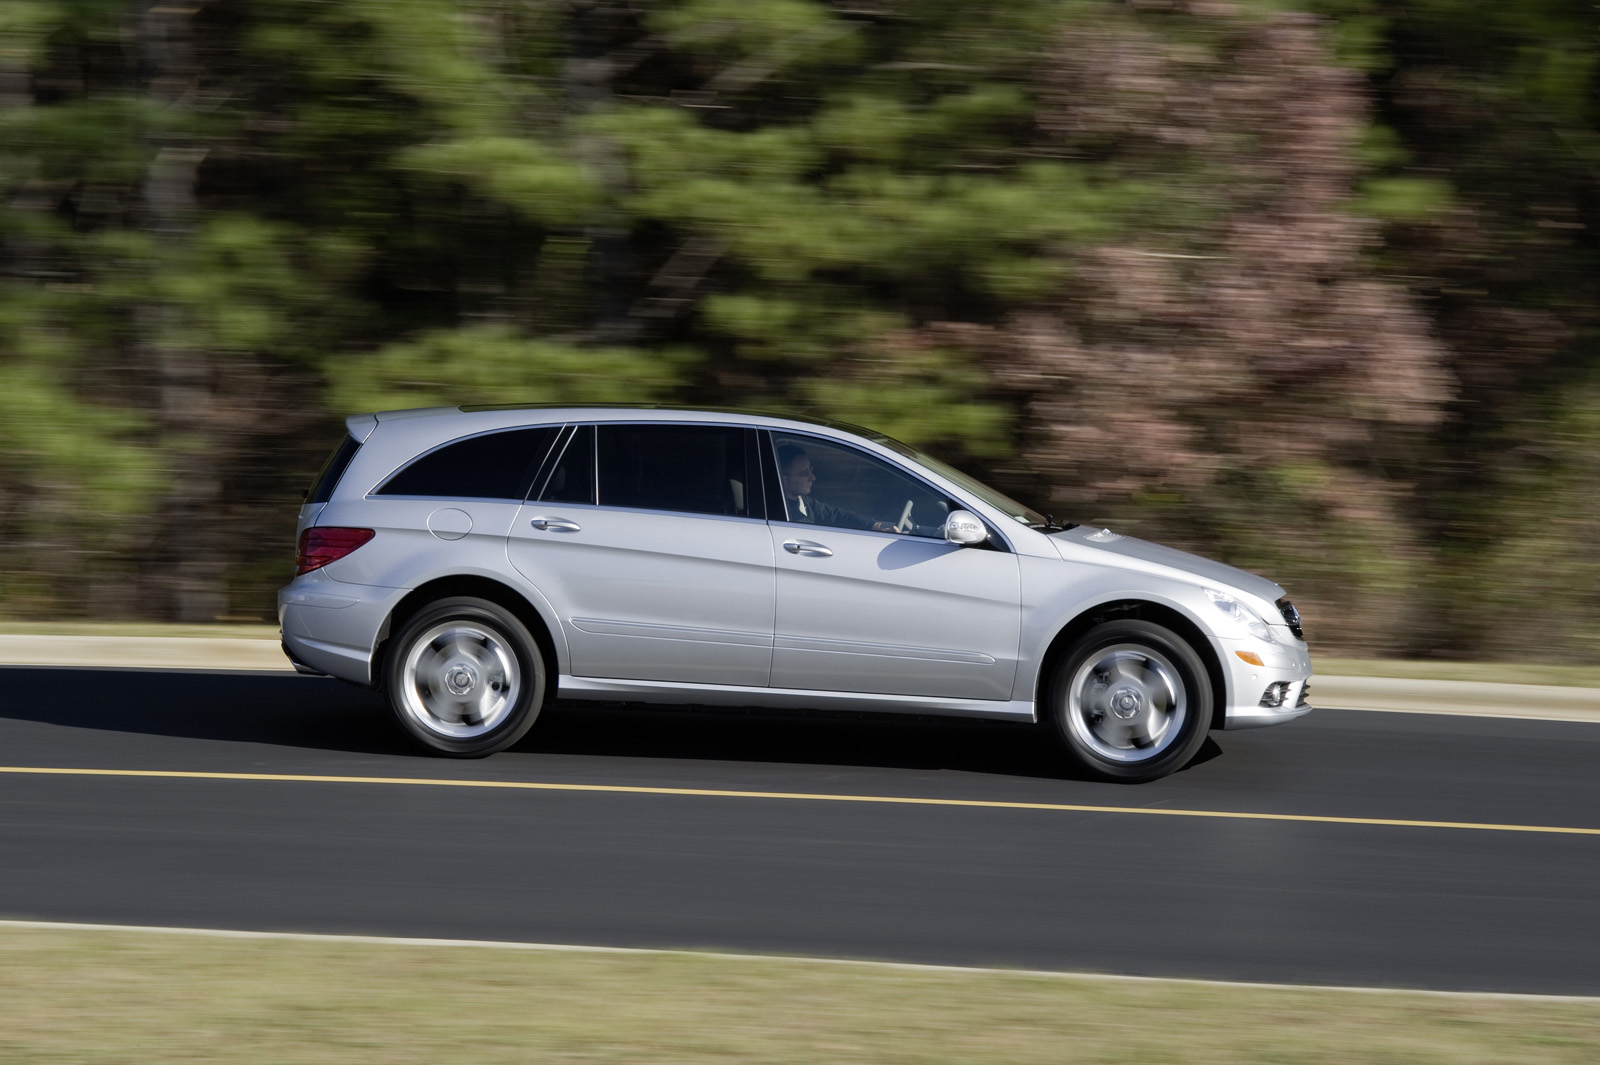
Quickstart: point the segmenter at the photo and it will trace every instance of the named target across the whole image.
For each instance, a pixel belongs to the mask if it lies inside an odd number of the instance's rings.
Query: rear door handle
[[[805,540],[787,540],[782,546],[792,554],[820,557],[831,557],[833,553],[829,548],[821,544]]]
[[[574,532],[581,531],[581,527],[577,522],[561,517],[540,516],[531,519],[530,524],[534,529],[542,531],[551,531]]]

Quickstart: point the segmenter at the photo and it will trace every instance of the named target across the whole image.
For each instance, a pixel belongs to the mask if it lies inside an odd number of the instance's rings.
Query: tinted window
[[[747,431],[739,428],[669,425],[607,425],[598,427],[599,502],[603,505],[722,515],[748,516],[753,499],[747,459]]]
[[[360,447],[360,443],[347,435],[325,462],[306,498],[306,502],[315,504],[326,503],[330,498],[339,480]]]
[[[845,528],[899,532],[906,534],[942,539],[948,514],[954,507],[953,501],[909,474],[884,461],[851,448],[817,438],[773,432],[772,439],[787,521]]]
[[[455,498],[524,499],[536,469],[558,432],[557,427],[540,427],[490,433],[463,439],[436,449],[418,458],[388,480],[375,494]]]
[[[539,499],[546,502],[594,504],[594,450],[592,426],[580,426],[575,430],[543,486]]]

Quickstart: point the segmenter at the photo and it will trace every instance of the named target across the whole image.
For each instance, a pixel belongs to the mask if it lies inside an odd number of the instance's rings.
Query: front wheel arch
[[[1173,631],[1147,620],[1113,619],[1087,630],[1053,666],[1044,698],[1043,715],[1073,760],[1100,779],[1124,783],[1148,782],[1181,769],[1196,757],[1205,741],[1214,706],[1214,694],[1199,655],[1188,641]]]
[[[1225,671],[1211,641],[1199,627],[1183,613],[1171,607],[1146,600],[1129,599],[1097,604],[1066,623],[1054,636],[1041,660],[1035,678],[1034,704],[1036,717],[1041,721],[1046,720],[1047,708],[1045,702],[1051,678],[1061,659],[1087,632],[1104,622],[1123,619],[1147,621],[1164,627],[1185,640],[1201,660],[1211,684],[1213,704],[1209,730],[1224,728],[1229,693]]]

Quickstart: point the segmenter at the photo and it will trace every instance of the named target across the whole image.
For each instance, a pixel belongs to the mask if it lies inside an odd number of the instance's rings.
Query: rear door
[[[962,547],[943,540],[942,526],[955,501],[907,471],[848,445],[808,435],[773,431],[766,459],[782,492],[773,502],[770,526],[776,571],[776,615],[771,687],[1000,700],[1010,699],[1016,668],[1020,630],[1020,585],[1017,558],[1001,544]]]
[[[774,593],[772,546],[765,522],[755,431],[744,427],[652,422],[577,427],[565,442],[563,454],[514,522],[507,546],[512,564],[541,590],[555,607],[565,632],[574,676],[753,686],[766,686],[770,674]]]

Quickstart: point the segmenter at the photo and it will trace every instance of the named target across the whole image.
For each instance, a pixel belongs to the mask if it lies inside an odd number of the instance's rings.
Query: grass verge
[[[1527,663],[1418,661],[1342,658],[1314,655],[1313,664],[1317,673],[1326,676],[1347,676],[1546,685],[1600,688],[1600,667]]]
[[[229,1061],[232,1065],[319,1063],[660,1063],[810,1062],[935,1063],[1306,1063],[1391,1062],[1457,1065],[1510,1061],[1586,1065],[1600,1059],[1600,1003],[1276,989],[963,972],[923,972],[766,959],[744,960],[679,955],[605,955],[275,940],[221,940],[135,932],[0,928],[0,1059],[11,1065],[69,1062]]]
[[[0,620],[0,635],[23,635],[34,636],[57,635],[80,636],[268,639],[275,641],[280,637],[277,624],[216,623],[212,624],[170,624],[147,622],[33,622]]]

